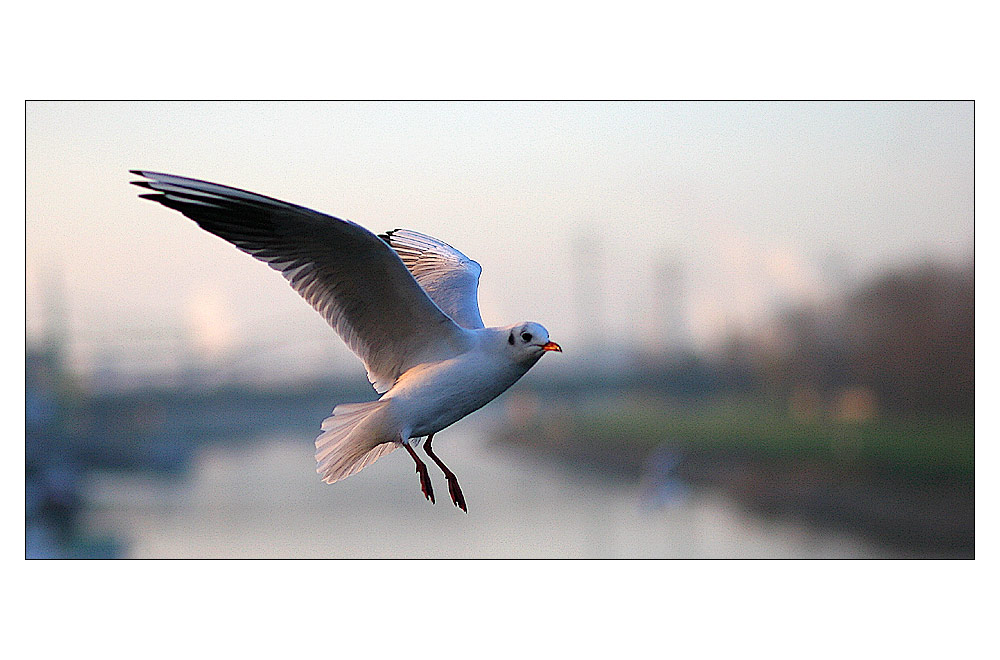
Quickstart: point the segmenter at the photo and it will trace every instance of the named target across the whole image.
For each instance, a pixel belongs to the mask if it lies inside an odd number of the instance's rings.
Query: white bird
[[[299,206],[239,189],[184,177],[141,170],[130,171],[149,180],[131,182],[156,192],[139,195],[185,214],[200,226],[281,272],[293,288],[325,318],[365,365],[373,387],[381,396],[377,401],[337,405],[321,426],[322,432],[316,439],[317,471],[326,483],[334,483],[359,471],[402,445],[414,460],[423,495],[433,503],[434,495],[427,468],[414,450],[423,436],[425,452],[444,471],[453,503],[467,513],[467,506],[456,476],[431,450],[433,435],[487,404],[520,379],[547,351],[562,351],[541,325],[531,322],[485,328],[478,308],[477,289],[481,266],[444,242],[410,230],[397,229],[378,236],[356,224]]]

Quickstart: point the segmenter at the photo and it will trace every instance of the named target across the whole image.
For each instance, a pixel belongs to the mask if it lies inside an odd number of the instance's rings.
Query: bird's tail
[[[380,432],[384,425],[379,423],[378,414],[389,402],[384,400],[365,403],[345,404],[337,405],[332,415],[324,420],[321,427],[323,431],[315,441],[316,449],[317,471],[326,483],[333,483],[354,474],[396,448],[397,441],[379,442],[380,437],[384,439],[385,435]]]

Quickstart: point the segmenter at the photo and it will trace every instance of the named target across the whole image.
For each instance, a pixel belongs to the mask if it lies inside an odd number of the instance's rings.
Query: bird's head
[[[516,362],[533,362],[540,358],[542,354],[548,351],[562,352],[561,346],[549,340],[548,331],[538,323],[526,322],[509,327],[506,339],[509,350],[513,352]]]

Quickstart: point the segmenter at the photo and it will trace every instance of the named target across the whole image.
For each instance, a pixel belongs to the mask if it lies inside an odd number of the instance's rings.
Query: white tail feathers
[[[333,483],[354,474],[396,448],[397,441],[384,441],[386,435],[383,431],[382,416],[376,414],[388,405],[389,401],[376,401],[368,403],[342,404],[335,408],[332,415],[324,420],[321,427],[323,431],[316,439],[316,449],[317,471],[326,483]]]

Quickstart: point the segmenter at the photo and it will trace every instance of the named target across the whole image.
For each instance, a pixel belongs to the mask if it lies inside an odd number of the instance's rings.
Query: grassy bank
[[[613,404],[608,402],[558,403],[549,399],[541,410],[536,401],[512,412],[511,421],[496,439],[559,461],[571,469],[584,470],[595,477],[632,479],[651,485],[674,477],[693,485],[720,489],[753,510],[768,514],[783,514],[864,534],[879,543],[898,548],[902,556],[973,557],[975,544],[974,419],[887,418],[850,422],[820,416],[810,419],[795,418],[785,408],[749,400],[683,405],[649,401]],[[673,459],[661,465],[655,459],[664,448]]]
[[[587,412],[574,412],[571,417],[572,435],[580,439],[613,447],[622,443],[650,448],[666,442],[679,448],[728,451],[785,458],[802,458],[839,463],[861,463],[915,473],[947,473],[971,478],[974,473],[974,421],[970,419],[918,419],[886,418],[856,422],[827,419],[796,419],[779,408],[751,402],[722,402],[697,406],[623,406],[616,408],[603,407]]]

